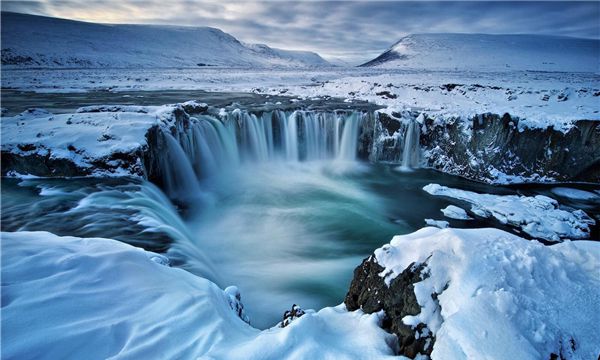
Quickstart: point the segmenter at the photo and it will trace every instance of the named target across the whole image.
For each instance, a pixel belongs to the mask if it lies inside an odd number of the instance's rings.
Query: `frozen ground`
[[[211,69],[163,69],[133,70],[111,69],[57,70],[10,70],[2,72],[2,88],[41,92],[77,92],[93,90],[118,91],[184,89],[194,90],[255,92],[270,95],[288,95],[303,98],[310,98],[331,96],[344,98],[348,101],[365,100],[387,106],[389,112],[409,109],[423,111],[432,116],[446,117],[455,116],[470,117],[477,114],[490,112],[500,114],[507,112],[523,119],[518,126],[535,127],[545,127],[552,125],[561,130],[568,130],[574,120],[600,120],[600,111],[597,105],[600,98],[600,76],[596,73],[535,72],[519,71],[510,72],[430,71],[417,71],[347,68],[312,70],[270,70],[230,68],[215,68]]]
[[[54,358],[163,357],[167,358],[326,359],[388,358],[392,355],[395,339],[379,327],[380,314],[363,315],[360,310],[348,313],[343,305],[307,313],[284,328],[276,327],[260,331],[249,326],[235,314],[240,308],[233,289],[223,291],[209,281],[179,269],[168,267],[168,258],[110,239],[60,237],[44,232],[2,233],[2,326],[3,356],[10,358]],[[459,230],[426,228],[409,235],[395,237],[392,242],[375,252],[388,280],[414,262],[427,264],[429,277],[416,284],[415,291],[422,310],[418,316],[404,318],[406,324],[423,321],[436,336],[432,357],[438,359],[492,358],[497,359],[547,359],[551,353],[560,354],[563,359],[592,359],[598,354],[600,341],[596,327],[598,323],[600,254],[597,242],[567,242],[549,247],[495,229]],[[439,304],[430,297],[437,293]]]
[[[146,134],[153,125],[174,121],[173,114],[174,106],[115,106],[80,108],[77,113],[56,115],[41,109],[32,109],[16,116],[2,118],[2,150],[26,156],[33,155],[55,159],[69,159],[78,167],[87,169],[92,173],[100,171],[105,175],[110,174],[98,167],[98,161],[104,159],[111,168],[122,170],[113,175],[122,175],[140,172],[141,163],[131,164],[125,159],[120,158],[115,154],[130,154],[146,144]],[[100,107],[105,111],[99,112]]]

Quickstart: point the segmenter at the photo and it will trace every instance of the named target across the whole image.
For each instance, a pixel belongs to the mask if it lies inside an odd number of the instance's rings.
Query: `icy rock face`
[[[388,286],[381,275],[385,269],[379,265],[375,256],[369,256],[354,270],[354,276],[344,302],[349,311],[354,311],[359,309],[368,314],[384,310],[385,316],[382,327],[398,336],[398,354],[413,358],[418,354],[430,355],[433,348],[434,338],[424,324],[420,323],[413,327],[405,324],[402,319],[406,316],[419,314],[421,310],[414,292],[414,285],[428,275],[423,271],[426,266],[412,264],[390,282]]]
[[[573,127],[565,132],[556,130],[551,127],[543,129],[531,129],[519,126],[519,119],[506,114],[502,116],[494,114],[480,114],[469,120],[460,118],[448,119],[425,118],[424,125],[420,140],[424,156],[423,165],[449,173],[484,182],[501,183],[536,181],[583,181],[600,182],[600,121],[577,121]]]

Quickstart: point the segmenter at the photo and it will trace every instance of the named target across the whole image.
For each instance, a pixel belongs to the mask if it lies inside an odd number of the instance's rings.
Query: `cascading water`
[[[221,115],[221,120],[208,114],[190,118],[189,127],[177,126],[174,134],[160,129],[160,138],[164,147],[161,154],[156,155],[163,186],[168,195],[181,201],[201,193],[199,182],[236,167],[241,163],[288,162],[298,162],[322,160],[332,160],[355,161],[357,153],[357,144],[361,124],[366,115],[360,112],[323,112],[301,111],[286,112],[279,110],[264,112],[258,115],[237,109]]]
[[[406,170],[418,167],[419,161],[419,153],[420,149],[419,144],[420,131],[418,122],[414,119],[410,119],[403,138],[404,146],[403,145],[402,158],[401,169]]]

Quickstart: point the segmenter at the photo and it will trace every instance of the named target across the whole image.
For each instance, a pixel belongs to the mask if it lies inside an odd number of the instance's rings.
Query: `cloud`
[[[359,63],[377,55],[403,36],[412,33],[452,32],[506,34],[525,33],[600,38],[600,2],[552,2],[502,1],[497,2],[412,1],[228,1],[208,0],[202,1],[122,0],[89,1],[83,0],[41,0],[37,1],[2,1],[2,10],[21,12],[95,22],[159,24],[168,24],[217,27],[246,42],[265,43],[275,47],[315,51],[328,58],[339,58],[352,63]]]

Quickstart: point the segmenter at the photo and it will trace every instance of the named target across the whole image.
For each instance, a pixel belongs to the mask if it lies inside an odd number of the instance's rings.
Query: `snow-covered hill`
[[[88,23],[54,18],[6,12],[1,12],[2,28],[1,35],[3,68],[33,68],[37,67],[50,68],[145,67],[193,67],[216,66],[257,67],[313,67],[331,65],[316,53],[274,49],[264,45],[248,45],[242,43],[232,36],[216,28],[148,25],[121,25]]]
[[[376,67],[439,70],[499,71],[522,70],[545,71],[600,72],[600,40],[537,35],[497,35],[475,34],[418,34],[404,37],[379,56],[361,66]]]

